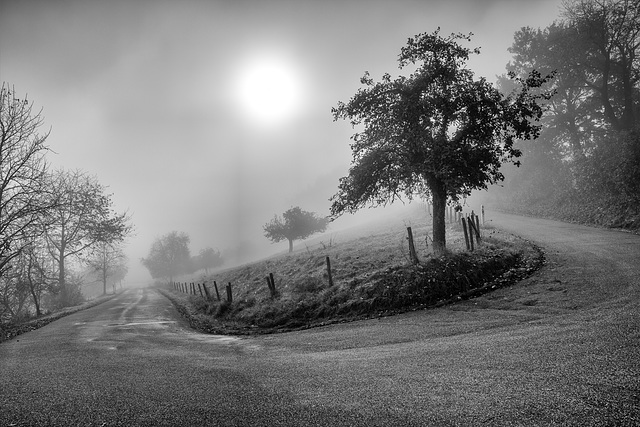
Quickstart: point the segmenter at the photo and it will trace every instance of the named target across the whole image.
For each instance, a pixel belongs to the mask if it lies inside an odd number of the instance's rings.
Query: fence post
[[[484,205],[481,205],[482,224],[484,227],[485,223],[485,212]]]
[[[232,297],[232,291],[231,282],[229,282],[226,288],[227,298],[227,300],[228,302],[232,302],[233,298]]]
[[[412,227],[407,227],[408,238],[409,242],[409,249],[411,262],[414,264],[418,264],[419,262],[415,248],[412,231]]]
[[[273,292],[269,276],[266,276],[267,285],[270,292],[271,297],[273,298]]]
[[[331,268],[330,260],[329,256],[326,256],[326,262],[328,277],[329,282],[329,286],[333,286],[333,282]]]
[[[466,220],[468,223],[469,238],[470,248],[471,251],[474,251],[473,234],[473,227],[474,229],[473,220],[469,217],[467,217]]]
[[[277,294],[275,286],[274,276],[273,273],[269,273],[269,275],[267,278],[267,280],[269,288],[271,295],[272,298],[276,298]]]
[[[472,211],[471,215],[469,219],[471,228],[472,228],[476,235],[476,240],[479,244],[480,239],[479,224],[479,220],[477,215]]]
[[[199,283],[197,284],[201,297],[204,297],[204,295],[200,284]]]
[[[219,301],[221,301],[220,295],[219,292],[216,281],[214,281],[214,287],[216,294],[218,302]]]
[[[461,219],[465,240],[467,250],[470,250],[469,240],[466,223],[466,220],[463,216]]]
[[[210,294],[208,288],[206,286],[206,282],[203,282],[202,286],[206,295],[206,298],[209,299],[210,299]]]

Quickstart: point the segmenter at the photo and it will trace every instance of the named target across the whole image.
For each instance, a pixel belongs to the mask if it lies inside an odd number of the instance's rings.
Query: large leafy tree
[[[545,128],[544,136],[569,160],[581,160],[590,154],[603,134],[608,130],[631,131],[640,119],[640,3],[628,0],[573,0],[565,2],[564,19],[556,22],[543,29],[523,28],[515,33],[513,45],[508,49],[514,56],[507,66],[508,71],[523,76],[533,69],[543,72],[557,72],[553,83],[556,94],[549,104],[550,108],[544,120]]]
[[[601,115],[593,114],[597,109],[592,91],[584,82],[586,77],[584,67],[575,66],[581,61],[580,45],[585,45],[574,28],[565,22],[555,22],[543,30],[524,27],[515,33],[514,42],[508,51],[513,54],[513,58],[507,65],[508,72],[521,76],[525,76],[534,69],[542,73],[555,73],[555,77],[551,83],[556,95],[547,103],[549,107],[542,120],[545,142],[549,142],[549,148],[556,151],[561,156],[568,158],[583,158],[592,147],[594,135],[603,119]],[[506,74],[499,79],[499,85],[504,92],[512,89],[512,81]],[[549,152],[552,156],[557,153]]]
[[[638,178],[638,126],[640,118],[640,2],[629,0],[567,0],[559,20],[542,29],[523,28],[516,32],[510,50],[514,57],[507,65],[507,71],[525,77],[533,68],[543,72],[556,71],[553,83],[556,94],[548,103],[549,108],[542,119],[543,127],[538,143],[523,148],[526,166],[519,174],[508,174],[510,193],[508,203],[512,208],[561,216],[565,218],[618,226],[634,226],[640,217],[636,185]],[[502,78],[502,86],[507,87],[507,78]]]
[[[353,161],[347,177],[341,178],[338,192],[331,199],[332,216],[355,211],[369,204],[385,204],[403,195],[410,199],[417,195],[431,197],[433,205],[433,247],[437,256],[446,250],[445,213],[447,201],[456,202],[460,197],[504,178],[500,170],[501,163],[518,157],[522,153],[514,147],[515,140],[536,138],[539,133],[539,120],[543,111],[540,101],[551,96],[538,89],[548,80],[535,71],[525,78],[513,78],[517,88],[511,95],[504,95],[483,78],[475,80],[472,71],[465,67],[471,54],[478,54],[480,50],[463,47],[458,41],[470,41],[470,36],[459,34],[441,37],[438,30],[431,34],[423,33],[409,39],[399,55],[400,69],[410,64],[416,67],[415,73],[393,79],[386,73],[380,82],[374,82],[367,72],[361,79],[362,87],[347,104],[340,102],[332,111],[335,119],[348,119],[354,127],[363,128],[352,136]]]
[[[569,0],[565,3],[564,14],[570,27],[574,32],[574,51],[578,53],[572,55],[567,59],[574,59],[569,64],[580,70],[584,84],[591,90],[601,106],[604,118],[614,131],[631,131],[639,121],[638,106],[638,83],[640,79],[640,3],[636,0]]]
[[[147,268],[154,279],[159,278],[165,278],[172,282],[175,276],[187,273],[192,271],[192,260],[189,247],[190,239],[186,233],[182,232],[173,231],[154,240],[147,257],[141,260],[142,264]]]
[[[263,226],[264,231],[267,238],[274,242],[278,242],[284,240],[288,240],[289,244],[289,252],[293,252],[293,242],[296,240],[303,240],[316,233],[325,231],[329,221],[325,218],[319,217],[315,213],[302,210],[301,208],[296,206],[284,212],[281,218],[276,215],[271,221]]]

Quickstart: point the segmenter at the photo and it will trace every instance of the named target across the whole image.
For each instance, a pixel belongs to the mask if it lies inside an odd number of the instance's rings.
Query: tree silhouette
[[[315,213],[302,210],[300,207],[293,207],[282,214],[282,219],[276,215],[271,221],[263,226],[264,231],[267,238],[274,242],[278,242],[286,239],[289,243],[289,252],[293,252],[293,240],[303,240],[315,233],[325,231],[329,222],[329,219],[318,217]]]
[[[148,269],[153,278],[167,278],[170,282],[173,281],[174,276],[187,273],[192,270],[192,264],[189,246],[190,240],[189,236],[183,232],[173,231],[155,240],[150,249],[149,255],[141,260],[142,264]]]
[[[374,82],[367,72],[360,80],[363,85],[346,105],[341,102],[333,109],[334,119],[348,119],[354,127],[365,127],[352,136],[353,161],[347,177],[341,178],[338,192],[332,198],[331,214],[335,217],[345,212],[354,212],[368,204],[378,205],[391,202],[403,195],[410,199],[416,196],[431,198],[433,205],[433,248],[436,255],[444,253],[446,247],[445,228],[445,213],[447,201],[455,203],[474,189],[485,189],[487,184],[505,179],[499,169],[502,163],[517,157],[522,153],[514,147],[515,140],[537,138],[539,131],[538,121],[544,111],[538,101],[549,98],[550,94],[537,90],[548,80],[534,71],[526,79],[514,78],[518,89],[510,95],[504,95],[484,79],[474,80],[472,71],[464,67],[471,53],[479,53],[478,49],[471,50],[458,44],[458,40],[470,41],[470,36],[455,34],[442,38],[438,30],[431,34],[422,33],[408,40],[399,57],[400,69],[410,64],[418,67],[412,75],[392,80],[390,74],[385,74],[380,82]]]

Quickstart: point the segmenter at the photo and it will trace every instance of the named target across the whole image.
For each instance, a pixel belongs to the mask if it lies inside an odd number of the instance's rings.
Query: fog
[[[481,55],[469,62],[476,74],[494,81],[509,60],[513,35],[521,26],[546,27],[558,16],[561,0],[375,1],[65,1],[0,0],[0,78],[42,107],[46,125],[51,127],[49,161],[52,168],[82,169],[97,176],[113,195],[116,210],[130,212],[136,233],[128,241],[126,251],[130,261],[127,282],[134,285],[152,280],[138,260],[146,255],[154,239],[175,229],[189,234],[193,255],[206,246],[221,250],[230,264],[255,259],[285,250],[287,243],[271,244],[264,236],[261,226],[293,205],[326,216],[329,212],[329,197],[337,191],[338,178],[347,174],[351,158],[349,139],[353,131],[346,122],[333,122],[330,110],[339,101],[347,101],[360,86],[359,79],[366,70],[377,80],[386,72],[398,75],[396,57],[408,37],[441,27],[443,35],[453,32],[474,33],[471,45],[481,47]],[[269,107],[247,99],[247,91],[273,102]],[[358,221],[347,217],[329,226],[337,229]],[[257,82],[277,82],[277,88],[263,92]],[[249,72],[258,68],[258,78]]]

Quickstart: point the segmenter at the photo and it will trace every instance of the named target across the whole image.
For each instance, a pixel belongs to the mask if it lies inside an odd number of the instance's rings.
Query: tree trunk
[[[39,298],[35,290],[35,285],[31,273],[33,267],[33,263],[31,257],[30,257],[28,265],[27,276],[28,281],[30,290],[36,309],[36,315],[41,317],[41,312]]]
[[[435,256],[440,256],[445,253],[446,245],[446,222],[445,218],[446,214],[446,191],[443,183],[434,179],[435,180],[430,180],[429,185],[432,195],[433,207],[433,250]]]
[[[103,286],[103,295],[107,295],[107,260],[106,251],[103,246],[102,272]]]
[[[289,253],[292,253],[293,249],[293,241],[292,239],[288,239],[289,243]]]
[[[61,298],[63,306],[67,305],[69,297],[65,280],[65,260],[61,251],[59,260],[58,261],[58,266],[59,270],[58,277],[58,281],[60,288]]]

